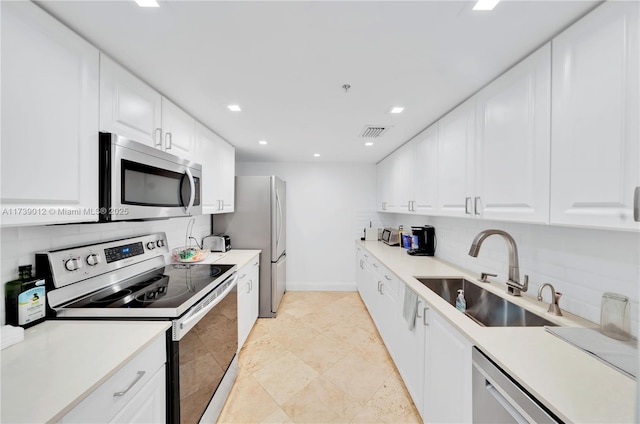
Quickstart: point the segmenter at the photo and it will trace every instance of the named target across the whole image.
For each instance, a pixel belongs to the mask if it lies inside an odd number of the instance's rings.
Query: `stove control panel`
[[[117,269],[122,269],[153,258],[163,257],[169,253],[165,233],[157,233],[147,235],[80,246],[36,254],[36,271],[47,268],[51,274],[47,276],[55,288],[59,288],[98,276]]]

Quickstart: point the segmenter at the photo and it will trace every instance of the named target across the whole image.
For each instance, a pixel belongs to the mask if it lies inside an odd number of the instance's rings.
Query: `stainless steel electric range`
[[[167,423],[198,423],[205,412],[208,419],[216,420],[237,374],[237,274],[235,265],[186,263],[168,264],[166,258],[169,254],[165,232],[62,249],[36,254],[36,268],[38,276],[46,279],[49,318],[63,319],[158,320],[172,320],[171,334],[168,334],[167,389]]]

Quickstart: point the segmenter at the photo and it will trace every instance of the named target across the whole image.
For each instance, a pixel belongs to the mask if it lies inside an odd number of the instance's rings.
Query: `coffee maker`
[[[421,256],[434,256],[436,247],[435,227],[426,225],[424,226],[411,226],[412,234],[412,248],[406,252],[410,255]]]

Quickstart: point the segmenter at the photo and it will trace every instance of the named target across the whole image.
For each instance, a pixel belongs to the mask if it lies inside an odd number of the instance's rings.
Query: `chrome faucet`
[[[538,301],[542,301],[542,291],[546,286],[550,287],[551,291],[552,299],[549,305],[548,312],[553,314],[557,316],[562,316],[561,308],[560,308],[558,303],[559,299],[563,294],[559,292],[556,292],[554,286],[548,283],[543,283],[540,287],[538,291],[538,295],[537,297]]]
[[[480,232],[473,241],[468,254],[473,257],[477,257],[480,247],[486,238],[494,234],[502,236],[506,241],[509,251],[509,267],[507,285],[507,292],[514,296],[521,296],[521,292],[526,292],[528,288],[528,275],[524,275],[524,282],[522,285],[519,281],[519,270],[517,246],[515,240],[505,231],[494,229],[491,229]]]

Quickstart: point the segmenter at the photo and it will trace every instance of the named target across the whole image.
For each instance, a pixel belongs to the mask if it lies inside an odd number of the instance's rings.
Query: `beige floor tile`
[[[222,424],[259,423],[275,412],[279,407],[273,399],[255,379],[250,375],[241,379],[237,379],[224,406],[217,423]]]
[[[279,406],[273,413],[263,420],[262,419],[261,424],[293,424],[294,422]]]
[[[353,349],[344,357],[322,375],[354,399],[363,404],[369,400],[394,370],[393,366],[386,362],[366,357],[363,352],[357,349]]]
[[[353,347],[359,347],[371,334],[371,333],[357,326],[354,326],[351,322],[351,317],[347,320],[338,322],[324,332],[323,334],[328,335]]]
[[[271,363],[289,351],[284,346],[268,334],[250,338],[240,352],[239,357],[239,368],[243,371],[252,373]]]
[[[342,422],[347,423],[360,412],[363,408],[362,404],[353,399],[343,391],[326,379],[320,376],[309,384],[283,405],[283,408],[298,422],[305,422],[309,417],[308,411],[318,409],[323,411],[328,410],[333,414],[326,412],[322,414],[331,417],[335,415],[334,422]]]
[[[421,421],[419,414],[412,401],[399,375],[394,371],[374,395],[367,403],[365,408],[371,412],[379,419],[386,423],[392,424],[399,423],[420,423]]]
[[[257,371],[252,374],[280,406],[303,388],[320,374],[292,353],[288,352]]]
[[[325,333],[303,342],[297,343],[290,348],[291,352],[297,356],[320,373],[324,372],[347,354],[353,347],[349,344],[331,336],[330,334]]]
[[[238,377],[218,422],[231,424],[242,423],[409,423],[420,422],[419,416],[371,319],[358,293],[354,292],[287,292],[282,301],[277,318],[264,318],[257,321],[239,355],[240,367]]]

